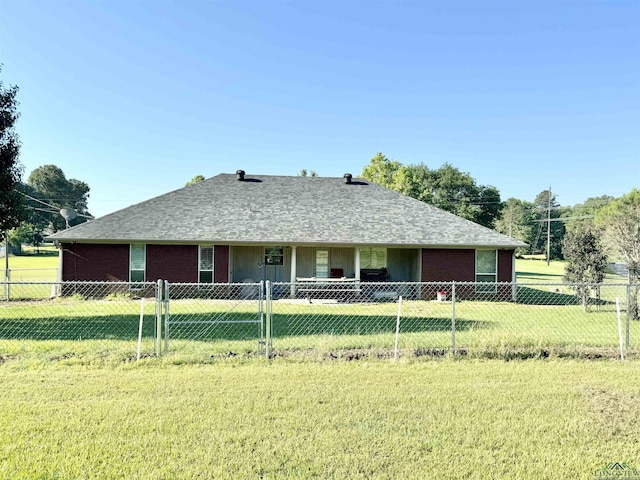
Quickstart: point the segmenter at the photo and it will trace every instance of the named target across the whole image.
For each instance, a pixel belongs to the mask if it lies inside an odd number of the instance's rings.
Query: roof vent
[[[349,173],[345,173],[343,176],[343,177],[345,180],[345,184],[351,184],[352,182],[352,175]]]
[[[237,170],[236,172],[237,180],[242,181],[244,181],[245,177],[245,171],[243,170]]]

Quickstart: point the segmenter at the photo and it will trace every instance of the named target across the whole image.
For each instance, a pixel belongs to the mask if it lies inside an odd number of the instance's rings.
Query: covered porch
[[[355,282],[387,281],[400,282],[419,282],[421,274],[421,250],[417,248],[406,248],[370,246],[293,246],[231,246],[229,269],[229,278],[231,282],[257,282],[261,281],[301,283],[325,282],[351,284]],[[296,295],[292,286],[292,296]]]

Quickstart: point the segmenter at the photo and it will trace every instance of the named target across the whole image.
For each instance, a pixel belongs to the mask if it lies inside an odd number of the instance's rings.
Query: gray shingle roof
[[[248,175],[240,182],[233,174],[221,174],[196,184],[162,195],[94,220],[54,234],[48,238],[63,241],[116,242],[152,242],[305,245],[322,244],[345,245],[399,245],[433,247],[481,246],[512,249],[526,244],[427,204],[361,179],[354,179],[352,184],[345,184],[343,178]]]

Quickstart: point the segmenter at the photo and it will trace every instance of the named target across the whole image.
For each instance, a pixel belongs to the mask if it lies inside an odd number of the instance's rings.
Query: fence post
[[[626,324],[625,347],[628,352],[630,345],[630,312],[631,290],[631,283],[630,278],[627,285],[626,298]]]
[[[162,329],[162,310],[161,303],[159,299],[162,295],[162,280],[158,280],[156,283],[156,309],[155,336],[155,355],[160,357],[161,353]]]
[[[271,355],[271,323],[272,319],[271,314],[271,281],[267,280],[266,284],[266,337],[265,344],[266,358],[269,359]]]
[[[164,353],[168,352],[169,332],[169,315],[170,317],[169,308],[170,301],[169,288],[169,282],[165,280],[164,283],[164,295],[161,295],[160,300],[161,304],[164,309],[164,335],[165,339],[164,344]]]
[[[452,300],[452,312],[451,335],[451,346],[453,355],[455,355],[456,351],[455,332],[456,334],[455,315],[455,305],[456,297],[455,286],[455,282],[452,282],[451,298]]]

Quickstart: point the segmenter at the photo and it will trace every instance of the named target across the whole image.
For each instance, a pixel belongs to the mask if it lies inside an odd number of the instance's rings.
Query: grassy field
[[[623,461],[637,468],[640,462],[640,423],[637,411],[640,389],[639,363],[556,361],[443,361],[390,363],[379,361],[318,363],[308,362],[223,361],[210,366],[171,365],[153,360],[112,369],[52,365],[40,370],[19,363],[0,366],[0,478],[93,478],[177,479],[186,478],[366,478],[529,479],[590,478],[610,462]]]
[[[257,355],[260,324],[220,324],[217,331],[196,322],[202,319],[259,319],[257,301],[228,302],[181,300],[170,304],[174,324],[168,356],[152,358],[155,305],[151,302],[144,304],[143,360],[134,362],[141,301],[120,294],[104,300],[85,300],[81,295],[60,299],[0,304],[0,479],[31,479],[354,478],[540,479],[589,478],[612,462],[623,462],[640,469],[640,420],[636,412],[640,394],[639,360],[576,360],[563,357],[616,357],[617,333],[611,298],[618,294],[611,286],[603,295],[602,309],[585,313],[572,296],[542,288],[522,291],[521,303],[462,301],[456,305],[457,346],[467,352],[456,357],[419,354],[426,350],[445,351],[450,344],[451,303],[404,301],[398,363],[390,360],[398,304],[329,305],[273,301],[273,341],[275,358],[268,361]],[[557,282],[559,272],[539,262],[518,264],[524,281]],[[640,347],[640,322],[631,322],[632,347]],[[528,299],[540,297],[558,304],[538,305]],[[513,360],[528,356],[539,360]]]
[[[39,281],[50,282],[54,282],[57,278],[58,258],[58,251],[53,247],[45,246],[47,247],[39,247],[37,255],[34,247],[25,247],[23,251],[23,255],[9,255],[9,267],[11,271],[11,280],[19,282],[35,282]],[[4,273],[5,259],[1,258],[3,274],[0,277],[4,281]]]

